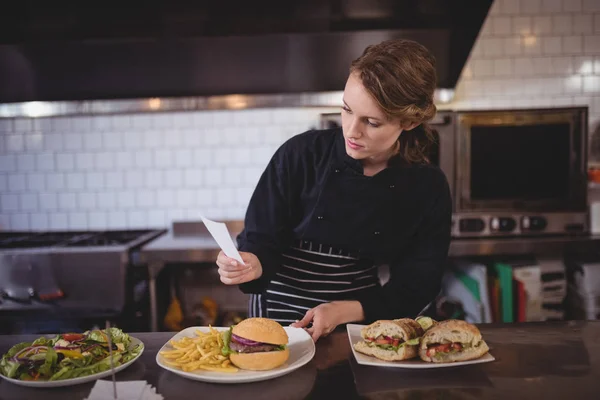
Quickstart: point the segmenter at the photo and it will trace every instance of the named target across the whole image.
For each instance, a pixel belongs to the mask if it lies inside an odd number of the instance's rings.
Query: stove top
[[[18,232],[14,231],[0,232],[0,249],[27,249],[57,247],[86,247],[109,246],[126,246],[135,242],[143,237],[152,233],[159,233],[159,231],[153,230],[117,230],[113,231],[72,231],[50,232]]]
[[[152,232],[151,230],[133,230],[129,231],[108,231],[90,235],[79,240],[72,241],[66,244],[67,247],[101,246],[105,246],[126,245]]]

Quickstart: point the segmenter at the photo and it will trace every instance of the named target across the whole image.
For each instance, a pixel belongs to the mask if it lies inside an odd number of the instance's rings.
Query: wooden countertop
[[[245,400],[266,399],[425,399],[435,398],[456,399],[596,399],[600,390],[600,321],[574,321],[509,324],[483,324],[479,326],[496,362],[462,367],[423,370],[390,369],[360,366],[354,360],[344,328],[340,328],[328,337],[318,341],[316,357],[304,367],[288,375],[272,380],[248,384],[229,385],[204,383],[184,379],[159,367],[155,361],[157,351],[174,334],[169,332],[131,334],[145,342],[146,350],[139,360],[117,375],[117,380],[148,380],[165,399],[189,399],[192,394],[201,394],[202,398],[214,400],[241,399]],[[37,400],[51,400],[84,399],[89,393],[94,383],[44,390],[20,387],[0,380],[0,398],[4,400],[22,399]],[[4,353],[15,343],[31,340],[38,336],[0,336],[0,353]]]

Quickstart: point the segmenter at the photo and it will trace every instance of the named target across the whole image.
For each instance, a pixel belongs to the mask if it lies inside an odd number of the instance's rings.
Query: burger
[[[240,369],[260,371],[274,369],[284,364],[289,359],[288,337],[286,332],[280,324],[273,320],[266,318],[247,318],[234,326],[228,331],[224,341],[224,346],[223,353],[229,356],[231,362]]]
[[[416,357],[418,353],[419,338],[423,335],[424,330],[420,324],[413,320],[408,318],[392,320],[379,320],[361,329],[361,336],[363,340],[353,345],[354,349],[359,352],[386,361],[396,361],[407,360]]]
[[[440,322],[436,324],[428,330],[422,338],[419,349],[419,355],[422,360],[427,362],[440,363],[463,361],[476,359],[487,353],[489,349],[478,328],[474,325],[464,321],[452,319]]]

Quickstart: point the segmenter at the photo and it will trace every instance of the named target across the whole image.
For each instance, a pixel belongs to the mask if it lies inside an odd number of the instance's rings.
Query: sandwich
[[[422,338],[419,348],[419,356],[423,361],[437,363],[464,361],[476,359],[487,353],[489,349],[478,328],[474,325],[461,320],[446,320],[436,324],[427,331]]]
[[[357,343],[353,346],[356,351],[386,361],[397,361],[410,359],[416,357],[418,353],[419,338],[423,335],[424,331],[420,324],[414,320],[407,318],[402,319],[390,320],[379,320],[361,329],[361,336],[364,340]]]
[[[228,355],[231,362],[240,369],[260,371],[273,369],[282,365],[289,359],[288,336],[284,329],[280,324],[273,320],[265,318],[248,318],[230,328],[224,336],[224,343],[222,354],[226,356]]]

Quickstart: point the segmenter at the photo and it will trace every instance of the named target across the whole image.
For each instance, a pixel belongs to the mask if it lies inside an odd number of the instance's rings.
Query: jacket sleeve
[[[390,280],[382,287],[378,287],[360,296],[359,300],[363,306],[363,310],[367,323],[380,319],[415,318],[439,293],[449,249],[452,211],[451,206],[451,197],[447,182],[444,177],[443,190],[438,190],[438,194],[424,217],[411,242],[405,249],[409,249],[409,253],[401,255],[390,263]]]
[[[293,189],[290,177],[292,173],[289,155],[289,142],[277,150],[261,176],[253,193],[246,212],[243,231],[237,236],[238,250],[255,254],[261,263],[263,271],[262,275],[259,279],[239,285],[243,293],[261,293],[280,267],[282,250],[291,241],[292,227],[292,215],[294,208],[291,203],[293,198]]]

